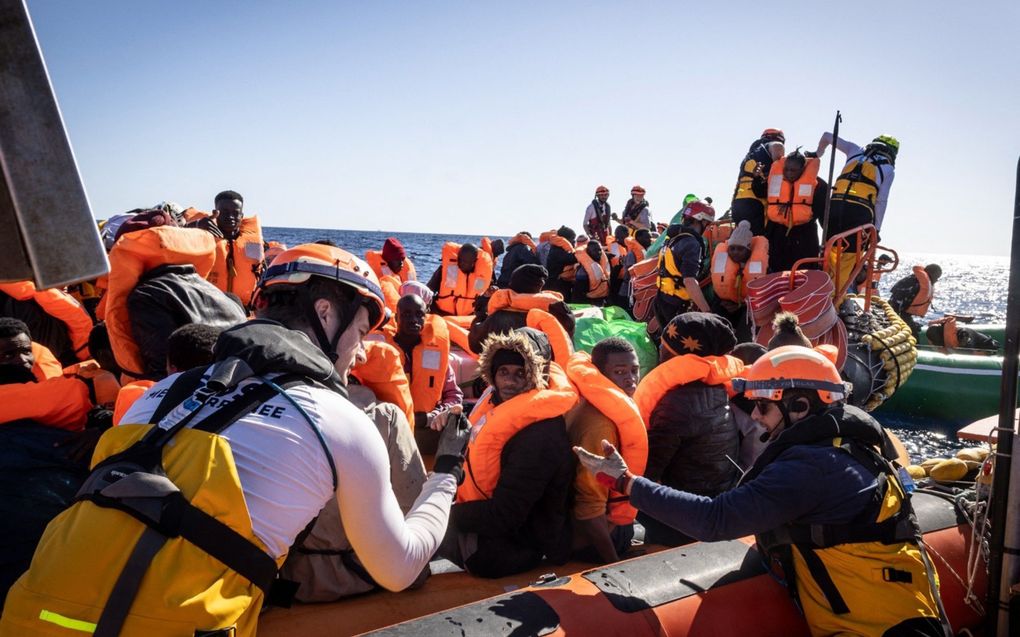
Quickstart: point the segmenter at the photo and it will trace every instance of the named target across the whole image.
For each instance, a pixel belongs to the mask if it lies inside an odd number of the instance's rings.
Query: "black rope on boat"
[[[878,337],[873,332],[872,339],[880,343],[883,349],[889,351],[890,355],[896,364],[896,387],[897,389],[902,385],[901,365],[899,357],[894,354],[891,349],[884,340]]]

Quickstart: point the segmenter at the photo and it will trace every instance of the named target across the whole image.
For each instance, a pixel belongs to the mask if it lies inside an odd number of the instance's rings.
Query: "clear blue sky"
[[[266,225],[497,234],[569,224],[576,228],[597,183],[609,185],[613,207],[620,210],[633,183],[645,185],[655,218],[668,219],[687,192],[714,196],[720,214],[728,205],[740,160],[749,144],[765,126],[784,128],[789,146],[813,148],[840,108],[846,138],[862,143],[883,132],[898,137],[902,145],[882,243],[907,251],[1007,254],[1016,167],[1020,146],[1020,2],[881,2],[541,3],[519,2],[136,2],[28,0],[33,19],[96,217],[169,199],[208,210],[216,191],[238,189]]]

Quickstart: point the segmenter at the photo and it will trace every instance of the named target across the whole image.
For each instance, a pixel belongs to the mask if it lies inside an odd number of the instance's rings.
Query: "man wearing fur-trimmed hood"
[[[574,472],[564,416],[579,399],[562,369],[551,361],[552,351],[546,335],[529,327],[492,335],[485,341],[479,362],[481,373],[490,386],[471,414],[472,438],[467,451],[465,478],[451,513],[451,522],[439,554],[482,577],[500,577],[532,569],[545,557],[556,564],[569,558],[571,535],[566,512]]]

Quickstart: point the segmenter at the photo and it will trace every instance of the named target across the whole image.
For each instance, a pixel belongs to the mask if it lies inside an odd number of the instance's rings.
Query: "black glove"
[[[454,476],[459,484],[463,481],[464,475],[463,469],[464,453],[468,443],[471,429],[471,425],[466,415],[462,413],[456,418],[450,418],[439,437],[433,471],[437,473],[448,473]]]

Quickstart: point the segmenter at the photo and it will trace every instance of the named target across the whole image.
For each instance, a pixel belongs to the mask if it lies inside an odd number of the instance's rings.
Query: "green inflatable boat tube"
[[[965,424],[998,413],[1003,360],[1001,346],[1004,333],[1004,325],[967,325],[971,328],[994,337],[1000,344],[1000,350],[996,352],[958,349],[948,353],[927,343],[923,335],[919,338],[917,364],[909,378],[892,397],[879,407],[877,414],[888,413],[913,418]]]

